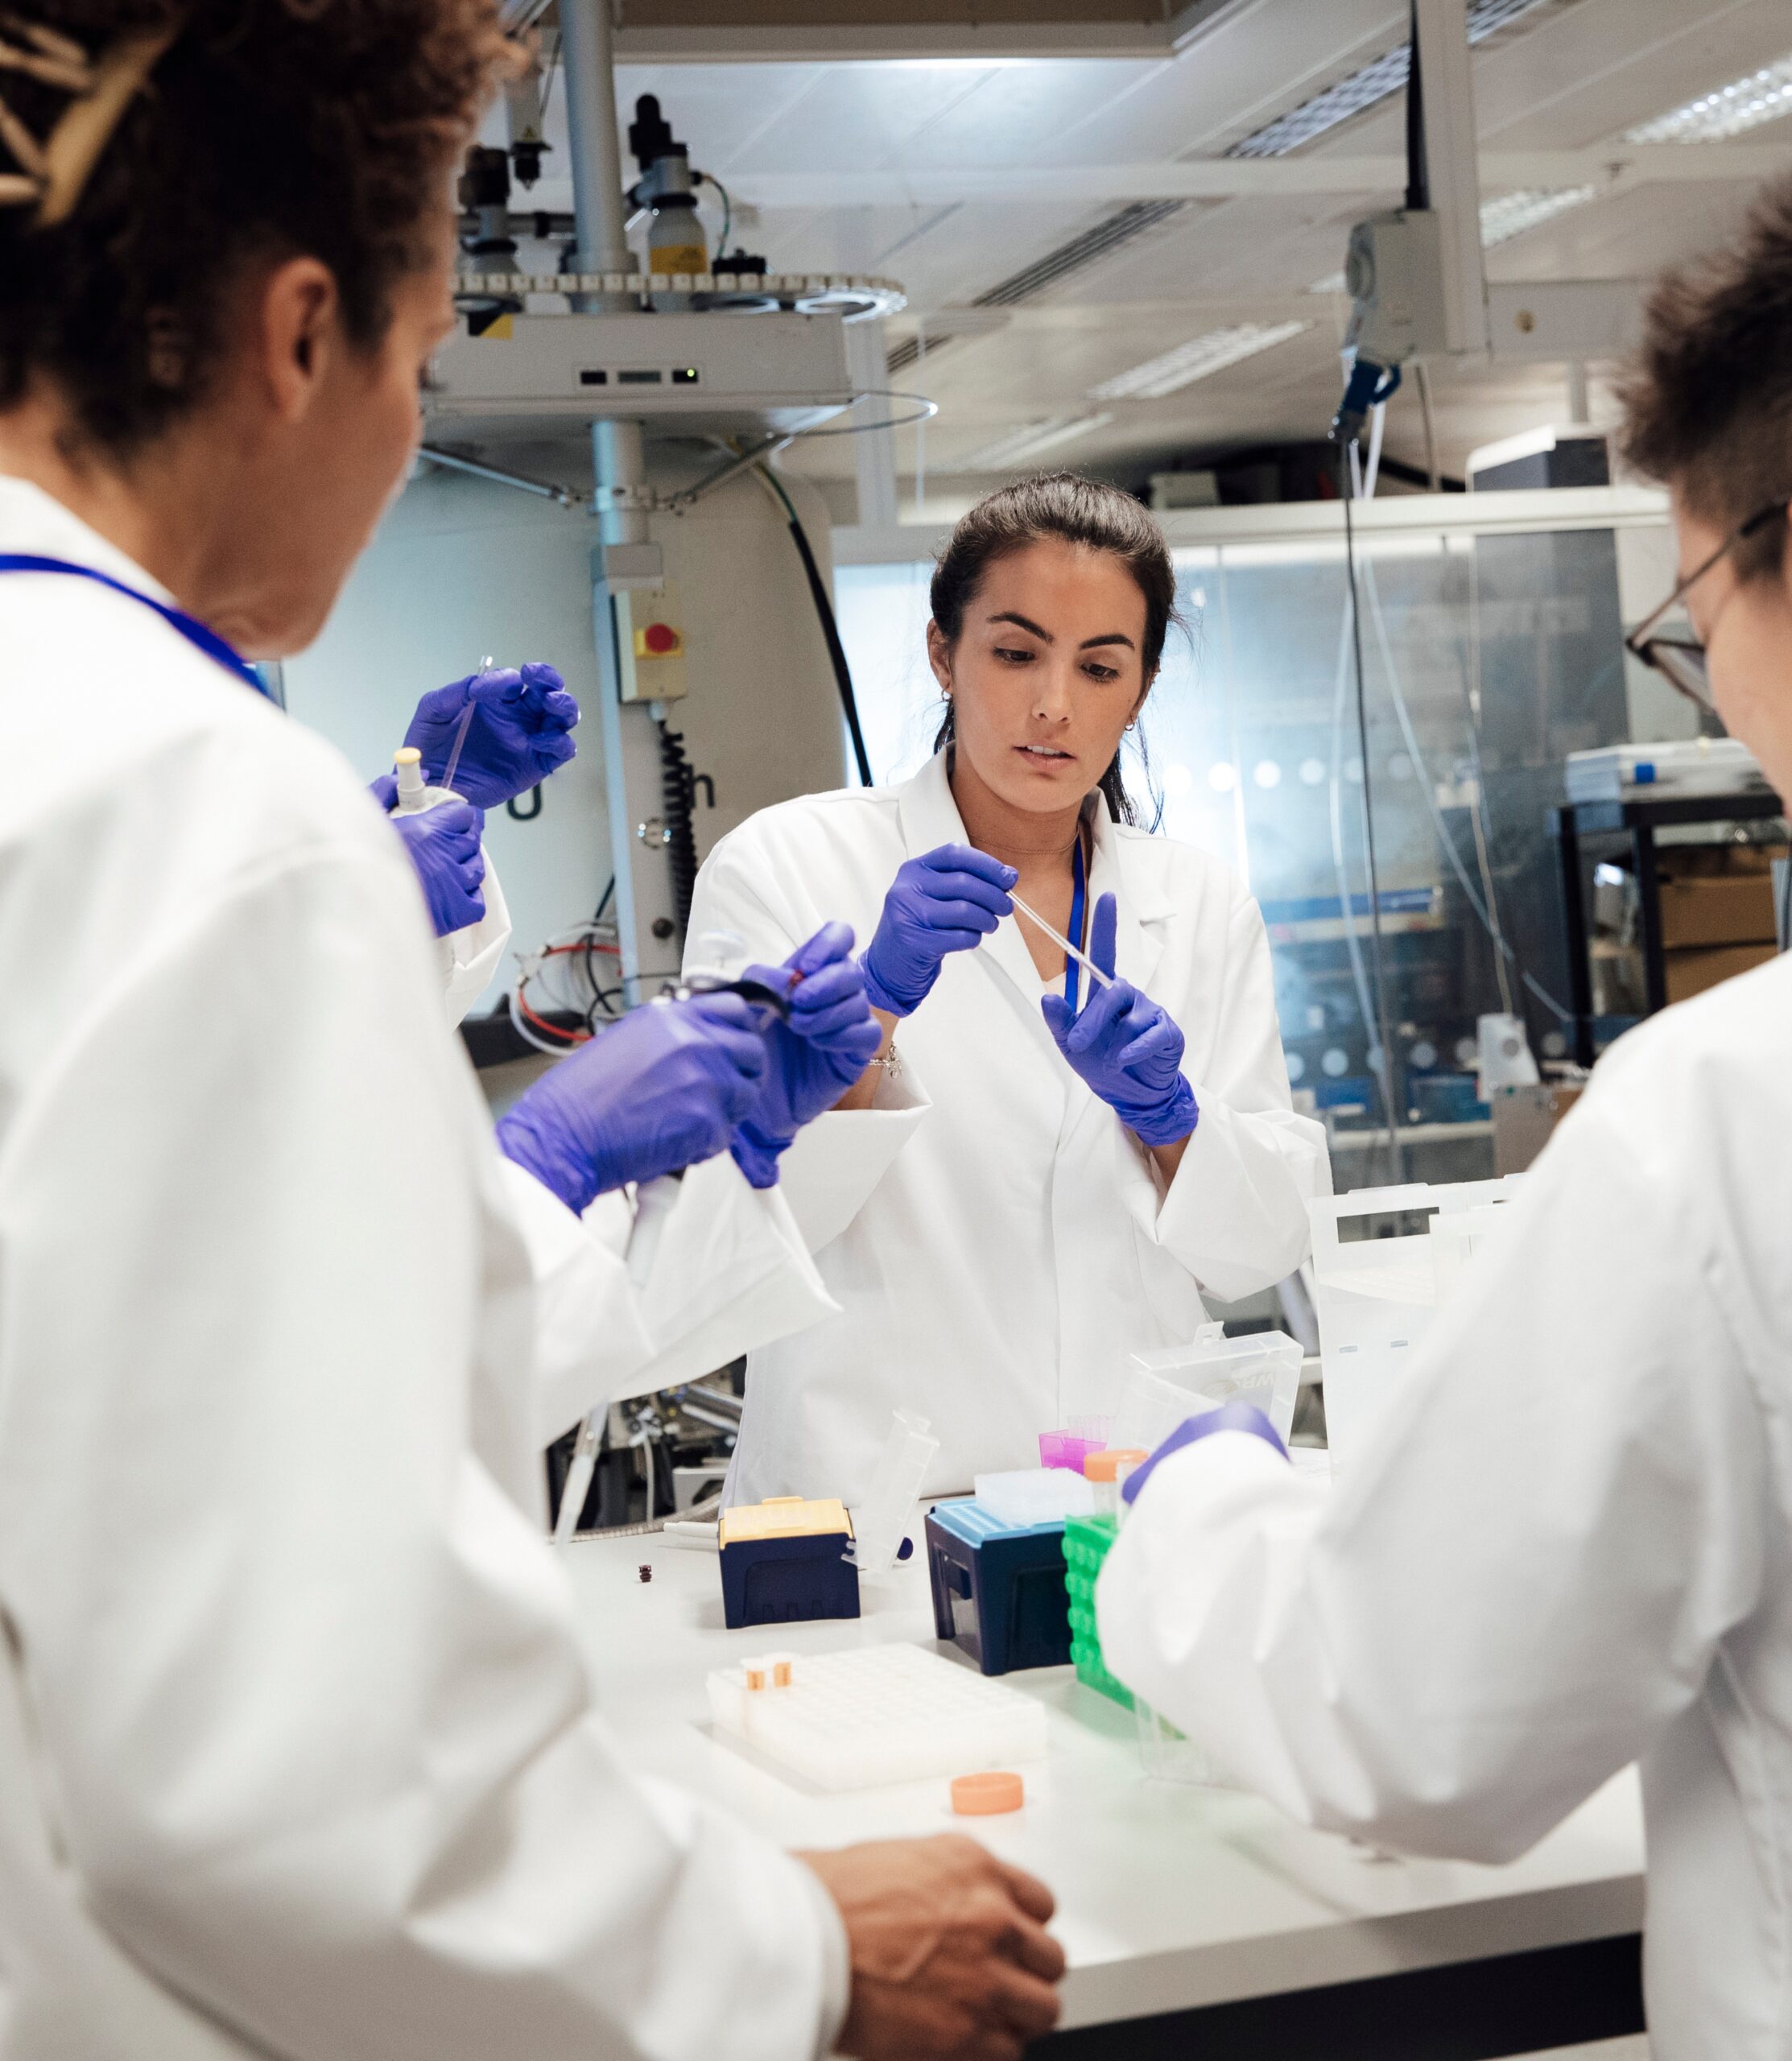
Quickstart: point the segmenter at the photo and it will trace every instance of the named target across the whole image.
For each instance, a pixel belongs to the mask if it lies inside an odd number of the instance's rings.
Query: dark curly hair
[[[370,349],[385,337],[394,283],[428,259],[422,235],[493,87],[512,58],[492,0],[10,0],[31,24],[77,43],[96,61],[121,37],[174,28],[173,39],[118,123],[68,219],[44,227],[31,206],[0,208],[0,411],[17,404],[35,379],[47,378],[72,407],[77,436],[118,456],[137,449],[204,398],[224,347],[232,289],[255,264],[299,253],[316,257],[333,271],[350,341]],[[0,73],[0,96],[32,136],[46,138],[70,101],[65,88],[10,70]],[[0,143],[0,172],[14,169]]]
[[[1139,589],[1146,606],[1142,673],[1148,690],[1158,668],[1169,630],[1181,621],[1175,609],[1176,577],[1169,548],[1161,528],[1138,501],[1119,486],[1066,471],[1033,476],[1006,485],[983,498],[960,519],[935,566],[929,593],[932,617],[949,645],[956,644],[967,609],[989,568],[999,560],[1036,543],[1055,539],[1120,558]],[[1136,824],[1140,813],[1125,788],[1118,750],[1098,783],[1116,820]],[[956,730],[953,706],[949,700],[934,750],[952,746]]]
[[[1621,439],[1626,455],[1640,470],[1673,486],[1691,512],[1717,528],[1730,531],[1769,504],[1792,501],[1792,179],[1782,179],[1763,190],[1738,240],[1715,257],[1665,275],[1648,300],[1641,349],[1618,390],[1625,415]],[[1782,515],[1738,547],[1734,557],[1740,577],[1757,579],[1781,562],[1786,543]]]

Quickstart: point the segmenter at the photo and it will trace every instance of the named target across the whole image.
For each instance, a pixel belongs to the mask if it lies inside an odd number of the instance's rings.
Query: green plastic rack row
[[[1095,1613],[1094,1591],[1100,1567],[1117,1534],[1115,1518],[1106,1515],[1067,1518],[1064,1526],[1063,1544],[1071,1630],[1071,1655],[1079,1680],[1131,1710],[1133,1700],[1130,1693],[1107,1669],[1103,1660]]]

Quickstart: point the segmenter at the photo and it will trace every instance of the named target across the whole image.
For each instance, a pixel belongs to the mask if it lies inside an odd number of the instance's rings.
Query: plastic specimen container
[[[1099,1515],[1067,1521],[1063,1528],[1062,1547],[1070,1634],[1070,1656],[1080,1681],[1126,1708],[1133,1708],[1133,1695],[1106,1669],[1102,1655],[1094,1605],[1094,1588],[1102,1563],[1118,1532],[1113,1517]]]
[[[1014,1526],[1059,1522],[1069,1516],[1089,1514],[1094,1506],[1092,1492],[1081,1476],[1056,1467],[975,1475],[973,1484],[976,1501],[997,1521]]]
[[[897,1564],[905,1539],[910,1534],[915,1505],[920,1496],[927,1470],[939,1451],[939,1440],[931,1435],[929,1419],[905,1410],[896,1411],[869,1492],[857,1511],[852,1557],[861,1574],[873,1576],[886,1572]]]
[[[1088,1456],[1106,1447],[1113,1419],[1107,1416],[1087,1416],[1071,1419],[1063,1428],[1038,1435],[1041,1468],[1059,1468],[1081,1475]]]
[[[1031,1699],[912,1644],[890,1644],[795,1658],[782,1687],[763,1664],[758,1669],[764,1686],[749,1688],[746,1665],[710,1674],[706,1684],[712,1721],[719,1730],[744,1739],[760,1753],[825,1790],[837,1791],[1002,1768],[1044,1757],[1047,1749],[1045,1709]]]
[[[1085,1477],[1091,1485],[1093,1502],[1093,1514],[1118,1518],[1121,1513],[1120,1486],[1128,1472],[1150,1457],[1146,1449],[1113,1446],[1089,1455],[1084,1463]]]
[[[722,1514],[718,1534],[725,1622],[729,1628],[829,1618],[856,1618],[861,1614],[857,1571],[848,1555],[853,1536],[850,1518],[840,1501],[789,1497],[731,1508]]]
[[[929,1571],[936,1634],[941,1641],[957,1644],[987,1675],[1066,1664],[1071,1659],[1071,1635],[1063,1572],[1063,1522],[1018,1526],[1007,1524],[976,1501],[937,1505],[926,1520]]]
[[[1253,1404],[1266,1414],[1286,1446],[1290,1435],[1303,1353],[1298,1341],[1277,1331],[1228,1338],[1216,1323],[1204,1326],[1190,1345],[1133,1355],[1114,1427],[1113,1445],[1152,1451],[1187,1419],[1237,1399]]]

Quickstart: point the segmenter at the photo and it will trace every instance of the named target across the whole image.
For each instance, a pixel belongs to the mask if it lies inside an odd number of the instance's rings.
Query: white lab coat
[[[1792,1336],[1791,963],[1783,959],[1640,1026],[1600,1061],[1591,1087],[1529,1176],[1501,1238],[1442,1315],[1372,1439],[1327,1497],[1248,1435],[1220,1435],[1175,1456],[1145,1489],[1103,1571],[1097,1607],[1108,1664],[1236,1774],[1300,1819],[1409,1851],[1499,1862],[1524,1851],[1610,1775],[1640,1757],[1648,1833],[1648,2012],[1656,2061],[1778,2061],[1792,2036]]]
[[[1167,1192],[1149,1154],[1063,1060],[1039,1010],[1046,991],[1012,918],[974,952],[948,956],[933,990],[894,1036],[903,1073],[881,1084],[873,1109],[828,1113],[804,1130],[782,1161],[782,1183],[840,1313],[749,1357],[746,1410],[729,1493],[738,1501],[789,1492],[862,1498],[898,1406],[927,1416],[941,1443],[927,1491],[968,1489],[976,1472],[1038,1464],[1038,1432],[1114,1406],[1131,1353],[1191,1340],[1205,1317],[1201,1289],[1231,1300],[1286,1276],[1308,1247],[1307,1200],[1329,1183],[1323,1130],[1291,1112],[1264,928],[1254,901],[1224,865],[1192,847],[1117,825],[1096,805],[1090,893],[1117,894],[1117,971],[1164,1004],[1181,1026],[1200,1120]],[[753,959],[774,964],[829,918],[844,918],[867,944],[897,869],[906,858],[966,837],[940,757],[902,787],[807,797],[762,812],[721,841],[699,876],[689,930],[694,954],[715,930],[734,932]]]
[[[0,576],[0,2061],[474,2061],[815,2055],[829,2042],[844,1991],[844,1935],[808,1872],[722,1815],[623,1773],[598,1716],[568,1585],[542,1533],[539,1400],[530,1377],[539,1272],[516,1211],[551,1200],[499,1160],[470,1071],[442,1027],[440,993],[413,874],[396,841],[342,762],[132,601],[64,576]],[[0,546],[89,563],[149,592],[147,577],[33,488],[0,480]]]

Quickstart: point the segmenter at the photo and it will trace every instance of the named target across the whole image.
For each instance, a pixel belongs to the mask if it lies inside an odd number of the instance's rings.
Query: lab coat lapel
[[[1135,986],[1147,992],[1162,953],[1171,904],[1161,887],[1161,850],[1156,845],[1133,839],[1121,840],[1104,799],[1098,799],[1092,814],[1094,848],[1090,880],[1091,905],[1100,894],[1112,892],[1117,897],[1116,971]]]
[[[947,777],[945,753],[938,753],[902,789],[899,812],[907,855],[915,857],[947,843],[969,843]],[[972,956],[990,977],[1005,977],[1018,989],[1029,1015],[1036,1014],[1034,1005],[1040,981],[1015,918],[1005,919]],[[1039,1033],[1049,1039],[1042,1018],[1038,1019]]]

